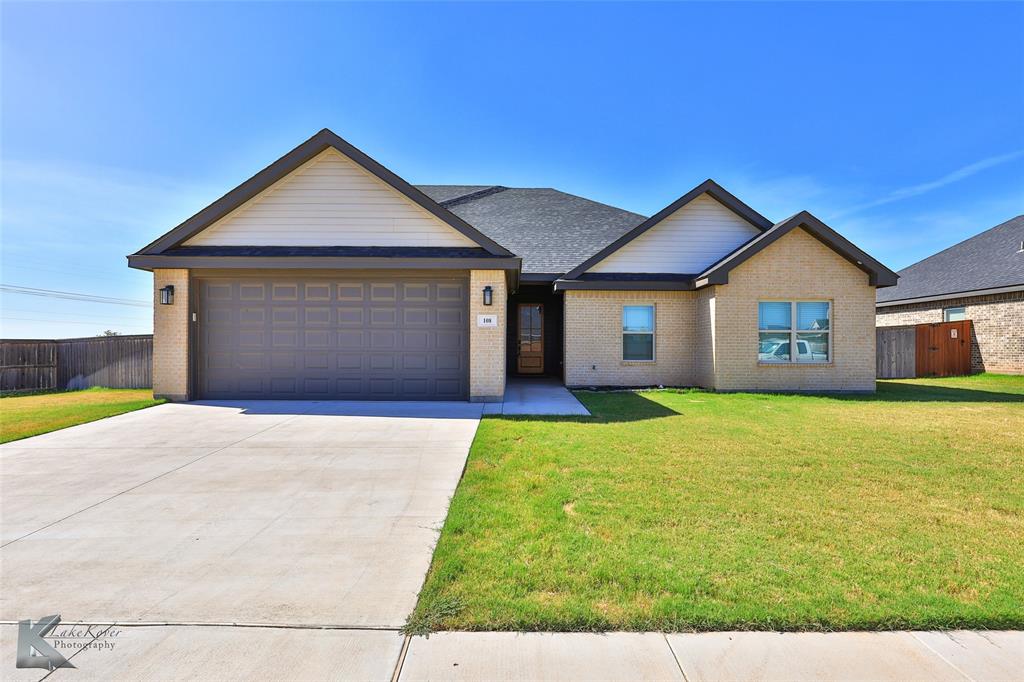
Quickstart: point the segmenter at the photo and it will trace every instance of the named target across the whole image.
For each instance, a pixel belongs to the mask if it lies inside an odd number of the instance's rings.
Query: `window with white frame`
[[[655,335],[655,307],[651,305],[631,305],[622,307],[622,357],[624,361],[654,361]]]
[[[965,306],[960,306],[958,307],[943,308],[943,318],[944,322],[950,322],[967,320]]]
[[[824,363],[831,361],[831,306],[829,301],[763,301],[758,303],[758,361],[764,363]]]

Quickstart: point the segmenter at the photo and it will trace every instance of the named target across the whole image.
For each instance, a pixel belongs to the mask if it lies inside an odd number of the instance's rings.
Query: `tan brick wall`
[[[641,386],[658,385],[683,386],[694,385],[694,351],[695,336],[694,313],[696,296],[694,292],[648,291],[588,291],[570,290],[565,293],[565,379],[568,386]],[[622,360],[622,306],[652,303],[655,307],[655,362],[628,362]]]
[[[506,311],[507,295],[505,272],[500,270],[471,270],[469,292],[470,300],[470,400],[474,402],[500,401],[504,395],[506,378],[506,336],[508,320]],[[482,328],[477,325],[477,316],[484,314],[497,315],[498,327]],[[493,305],[483,306],[483,288],[489,285],[493,290]]]
[[[189,359],[188,355],[189,307],[189,271],[185,269],[155,269],[154,274],[154,330],[152,375],[154,396],[176,400],[188,400]],[[166,285],[174,285],[173,305],[161,305],[159,290]]]
[[[1024,374],[1024,291],[979,296],[877,308],[876,323],[878,327],[943,322],[943,308],[964,306],[967,318],[972,320],[973,335],[972,342],[972,370],[978,372],[982,371]]]
[[[715,388],[719,390],[798,390],[873,391],[875,386],[875,288],[868,284],[868,275],[802,230],[794,230],[729,273],[729,283],[715,287]],[[775,364],[758,364],[758,301],[766,299],[796,300],[800,299],[831,300],[833,360],[827,365]]]
[[[716,287],[707,287],[696,292],[695,301],[695,336],[694,359],[694,383],[698,386],[711,389],[715,388],[715,351]]]

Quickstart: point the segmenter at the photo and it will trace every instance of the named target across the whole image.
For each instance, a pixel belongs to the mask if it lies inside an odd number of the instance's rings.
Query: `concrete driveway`
[[[0,619],[7,622],[59,613],[65,621],[172,624],[264,624],[397,629],[412,610],[480,418],[480,405],[460,403],[211,402],[168,404],[8,444],[0,448],[3,547],[0,551]]]

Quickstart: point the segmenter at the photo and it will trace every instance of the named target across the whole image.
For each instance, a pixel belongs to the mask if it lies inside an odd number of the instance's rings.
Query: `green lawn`
[[[594,418],[485,418],[480,427],[409,629],[638,630],[1024,628],[1024,377],[986,375],[966,378],[880,382],[877,396],[837,397],[663,391],[578,394]]]
[[[93,388],[88,390],[4,397],[0,399],[0,443],[12,441],[159,404],[165,401],[153,399],[152,389],[121,389]]]

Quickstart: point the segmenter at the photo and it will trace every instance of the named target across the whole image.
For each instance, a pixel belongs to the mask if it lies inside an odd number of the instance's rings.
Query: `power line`
[[[74,321],[81,321],[84,317],[85,319],[108,320],[121,320],[137,322],[145,322],[152,321],[148,311],[139,311],[140,317],[121,315],[93,315],[85,313],[80,313],[76,311],[60,311],[50,312],[42,310],[23,309],[4,306],[0,306],[0,312],[5,313],[25,313],[35,315],[44,315],[41,321],[47,321],[55,316],[62,316],[70,319]]]
[[[109,281],[122,280],[123,276],[114,273],[110,271],[104,271],[96,269],[88,269],[88,270],[64,267],[65,268],[55,268],[19,261],[18,263],[12,264],[3,264],[2,269],[12,269],[27,270],[33,272],[48,272],[60,274],[76,273],[90,278],[101,279]]]
[[[151,303],[147,301],[94,295],[75,292],[68,292],[4,284],[0,284],[0,291],[16,294],[30,295],[43,297],[111,304],[139,307],[150,307]]]
[[[28,318],[10,317],[2,316],[0,320],[23,321],[29,321],[38,323],[64,325],[64,324],[85,325],[98,328],[104,326],[102,323],[97,322],[71,321],[55,320],[51,321]],[[129,328],[136,327],[144,327],[147,325],[135,325],[129,324],[124,326]],[[105,326],[123,326],[118,324],[111,324]]]

